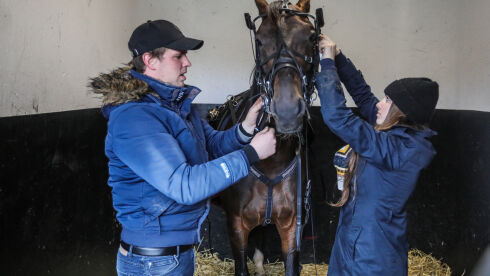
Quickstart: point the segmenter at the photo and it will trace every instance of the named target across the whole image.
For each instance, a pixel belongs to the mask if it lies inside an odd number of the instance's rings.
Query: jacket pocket
[[[393,238],[392,236],[379,221],[376,221],[376,225],[378,229],[377,233],[375,240],[379,247],[378,248],[380,249],[379,254],[385,255],[383,258],[389,262],[389,264],[400,263],[403,261],[402,254],[393,243]],[[390,213],[391,215],[391,210]]]
[[[152,230],[160,231],[160,223],[159,217],[175,202],[162,194],[156,194],[152,198],[148,198],[144,199],[142,204],[144,209],[144,226]]]

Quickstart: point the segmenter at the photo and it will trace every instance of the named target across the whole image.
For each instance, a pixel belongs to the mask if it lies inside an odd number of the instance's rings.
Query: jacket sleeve
[[[141,108],[136,105],[117,114],[115,118],[110,119],[108,131],[112,137],[114,153],[135,173],[168,197],[181,204],[195,204],[221,191],[248,174],[249,165],[244,152],[240,150],[232,152],[214,160],[201,164],[190,166],[178,142],[169,132],[162,121],[151,108]]]
[[[248,143],[240,139],[238,133],[238,124],[224,131],[218,131],[211,127],[207,121],[203,119],[201,119],[206,139],[207,148],[208,150],[214,158],[219,157],[223,155],[242,148]]]
[[[332,60],[323,59],[322,62],[322,69],[317,78],[317,87],[321,104],[321,111],[323,119],[331,131],[342,139],[352,147],[359,155],[384,168],[393,169],[399,168],[403,164],[406,159],[407,150],[404,150],[410,146],[408,142],[397,136],[391,135],[387,132],[376,131],[372,125],[353,114],[351,110],[346,107],[346,102],[337,72]]]
[[[377,111],[376,105],[379,101],[373,94],[369,85],[365,81],[361,71],[357,69],[353,63],[341,53],[335,57],[335,63],[338,70],[339,77],[356,104],[359,108],[361,114],[365,118],[373,125],[375,124]]]

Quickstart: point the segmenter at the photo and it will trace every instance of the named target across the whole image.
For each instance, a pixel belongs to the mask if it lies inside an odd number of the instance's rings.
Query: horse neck
[[[290,137],[286,139],[279,137],[276,136],[277,143],[276,144],[276,152],[271,158],[275,162],[280,163],[289,162],[293,159],[296,154],[297,148],[298,150],[299,141],[298,137]]]

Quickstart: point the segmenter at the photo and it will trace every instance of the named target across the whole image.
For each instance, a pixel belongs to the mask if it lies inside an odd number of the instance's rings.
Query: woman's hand
[[[334,60],[336,55],[340,54],[340,49],[338,49],[335,42],[331,40],[328,36],[321,34],[320,37],[319,46],[320,52],[322,55],[322,59],[329,58],[333,60]]]

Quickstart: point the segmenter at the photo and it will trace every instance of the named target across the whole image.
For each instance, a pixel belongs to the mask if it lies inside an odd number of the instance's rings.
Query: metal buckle
[[[263,107],[266,113],[269,114],[271,113],[270,108],[271,99],[270,98],[267,94],[266,94],[262,95],[262,97]]]
[[[257,77],[256,80],[257,80],[257,84],[259,87],[263,87],[264,85],[263,81],[261,80],[262,79]]]
[[[282,7],[282,9],[288,9],[289,1],[287,0],[283,0]]]
[[[306,75],[303,75],[302,77],[302,81],[303,87],[305,87],[306,89],[307,83],[307,79]]]
[[[265,95],[263,95],[262,98],[263,104],[264,106],[268,106],[270,101],[269,99],[270,98]]]
[[[307,63],[313,63],[313,58],[310,56],[305,56],[304,59]]]
[[[266,81],[265,85],[266,87],[267,93],[269,93],[269,91],[272,91],[271,85],[270,81]]]

